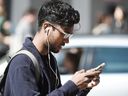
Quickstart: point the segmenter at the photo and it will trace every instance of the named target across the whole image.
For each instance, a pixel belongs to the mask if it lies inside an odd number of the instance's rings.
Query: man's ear
[[[45,32],[47,35],[48,36],[52,30],[52,27],[51,26],[47,26],[49,27],[45,28]]]
[[[44,34],[45,32],[48,36],[49,32],[49,25],[46,23],[44,23],[42,27],[43,27],[44,31]]]
[[[44,27],[45,30],[49,25],[46,23],[44,23],[42,27]]]
[[[45,22],[43,25],[44,31],[48,36],[52,30],[52,27],[48,24],[50,23]]]

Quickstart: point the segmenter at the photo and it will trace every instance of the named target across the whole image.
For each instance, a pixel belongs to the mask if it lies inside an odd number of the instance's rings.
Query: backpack
[[[35,73],[36,81],[39,82],[40,76],[40,70],[37,59],[35,57],[32,53],[26,50],[21,50],[19,51],[15,54],[13,55],[9,61],[7,66],[2,76],[0,76],[0,96],[3,96],[4,88],[6,80],[7,74],[9,69],[10,63],[14,57],[20,54],[24,54],[28,56],[32,61],[35,68]]]

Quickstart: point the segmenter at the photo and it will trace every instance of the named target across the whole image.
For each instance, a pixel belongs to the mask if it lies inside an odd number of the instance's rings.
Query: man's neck
[[[33,41],[32,41],[35,46],[39,52],[39,53],[43,55],[47,55],[48,53],[48,51],[46,47],[45,46],[45,41],[41,40],[43,39],[39,37],[41,37],[40,34],[37,33],[34,38]]]

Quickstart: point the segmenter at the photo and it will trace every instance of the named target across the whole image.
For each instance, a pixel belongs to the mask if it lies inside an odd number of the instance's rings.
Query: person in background
[[[7,21],[6,15],[7,15],[5,8],[4,0],[0,0],[0,62],[2,57],[2,60],[4,56],[5,58],[5,56],[9,50],[10,46],[10,37],[11,23],[8,19]]]
[[[1,33],[3,21],[5,20],[6,14],[4,2],[3,0],[0,0],[0,31]]]
[[[73,8],[69,4],[59,0],[46,0],[42,5],[39,11],[38,16],[38,30],[33,38],[30,37],[26,38],[22,49],[30,51],[36,58],[38,60],[40,68],[41,75],[40,76],[40,82],[37,82],[36,79],[34,67],[30,58],[23,54],[18,55],[12,60],[10,64],[9,69],[6,80],[6,83],[4,89],[4,96],[77,96],[86,96],[91,89],[99,83],[99,75],[102,72],[94,69],[96,68],[85,71],[84,69],[76,72],[71,79],[71,80],[67,81],[64,85],[61,85],[61,82],[59,73],[56,60],[52,53],[58,53],[61,49],[66,43],[69,43],[69,39],[70,37],[73,33],[74,24],[75,24],[79,23],[80,17],[79,12]]]
[[[12,36],[12,41],[10,49],[10,55],[11,55],[19,50],[22,46],[23,42],[24,42],[26,37],[33,37],[34,35],[35,28],[34,30],[35,27],[34,26],[36,22],[36,10],[32,8],[31,8],[27,10],[22,17],[19,22],[17,26],[16,27],[14,34]]]
[[[128,15],[126,11],[123,7],[118,5],[119,6],[116,6],[114,13],[114,19],[113,30],[113,34],[128,34]]]
[[[98,19],[98,24],[93,28],[92,33],[94,35],[103,35],[112,34],[112,27],[111,27],[113,23],[113,16],[111,14],[107,13],[103,13]]]

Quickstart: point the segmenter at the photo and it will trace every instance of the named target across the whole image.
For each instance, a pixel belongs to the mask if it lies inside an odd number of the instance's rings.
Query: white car
[[[61,52],[56,55],[56,56],[58,63],[59,68],[61,75],[61,80],[63,85],[67,80],[68,80],[71,78],[72,74],[73,73],[77,70],[82,69],[89,69],[95,67],[104,62],[106,63],[105,68],[104,66],[103,72],[100,76],[100,83],[95,87],[91,90],[87,96],[128,96],[128,38],[127,34],[126,36],[121,35],[119,36],[110,35],[112,36],[106,35],[108,36],[78,36],[71,39],[69,44],[66,45]],[[73,70],[73,65],[70,65],[71,62],[67,59],[73,60],[78,63],[79,62],[75,71],[71,71]],[[76,54],[78,50],[80,48],[79,57],[77,53],[77,55],[71,55],[72,54]],[[69,52],[70,54],[71,57],[69,57]],[[76,67],[75,65],[74,69]]]

